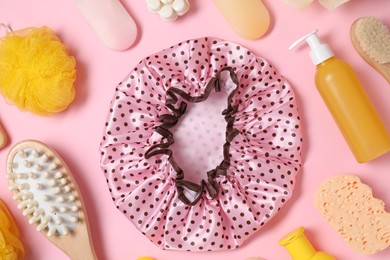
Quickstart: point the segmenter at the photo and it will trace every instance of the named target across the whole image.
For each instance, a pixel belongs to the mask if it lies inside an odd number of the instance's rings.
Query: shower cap
[[[300,120],[294,94],[289,84],[265,59],[258,57],[242,46],[222,40],[211,38],[201,38],[183,42],[141,60],[129,74],[117,87],[111,103],[101,147],[101,164],[115,205],[142,233],[154,243],[164,249],[195,251],[228,250],[237,248],[274,216],[291,196],[296,175],[301,165],[301,137]],[[176,159],[185,153],[171,149],[177,141],[174,128],[181,124],[191,106],[196,103],[201,107],[209,97],[223,94],[225,106],[220,116],[224,122],[223,144],[219,147],[221,158],[212,169],[201,173],[202,178],[199,182],[191,181],[191,167],[184,168]],[[212,155],[205,149],[214,145],[212,141],[204,142],[204,137],[195,138],[193,144],[205,148],[193,155],[203,154],[206,159]],[[202,120],[215,113],[209,110],[191,122],[198,128]],[[184,162],[191,162],[196,165],[202,162],[194,157],[184,156]],[[192,145],[185,149],[192,151]]]

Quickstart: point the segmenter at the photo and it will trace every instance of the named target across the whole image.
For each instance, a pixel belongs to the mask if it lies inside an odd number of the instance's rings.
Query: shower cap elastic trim
[[[219,191],[219,186],[215,179],[219,176],[226,175],[226,171],[230,165],[230,158],[229,153],[230,143],[239,132],[238,130],[233,127],[234,118],[233,114],[237,111],[238,106],[232,106],[231,101],[233,97],[237,92],[238,80],[233,68],[229,67],[225,67],[219,71],[215,77],[211,78],[205,89],[204,94],[194,97],[190,96],[185,92],[177,88],[172,87],[167,90],[167,95],[166,106],[171,110],[173,114],[164,114],[159,117],[159,120],[162,124],[156,127],[155,131],[160,134],[163,138],[159,144],[155,144],[146,151],[145,156],[146,159],[159,154],[164,154],[168,156],[168,160],[177,173],[175,183],[178,194],[178,198],[187,205],[194,205],[199,202],[205,186],[212,200],[216,197]],[[223,161],[214,169],[207,172],[207,181],[203,180],[198,184],[184,180],[184,172],[175,161],[172,155],[172,150],[167,148],[174,143],[173,133],[167,129],[174,127],[177,123],[179,119],[185,112],[187,104],[181,100],[178,110],[174,105],[179,101],[177,95],[192,103],[197,103],[206,100],[213,89],[217,92],[221,92],[220,80],[221,72],[228,71],[233,82],[237,86],[229,95],[227,99],[228,106],[222,113],[227,123],[226,134],[226,142],[223,148]],[[187,198],[184,192],[184,187],[197,193],[193,201]],[[166,143],[162,140],[167,140]]]

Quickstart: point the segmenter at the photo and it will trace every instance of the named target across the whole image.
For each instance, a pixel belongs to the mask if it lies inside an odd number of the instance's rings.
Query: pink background
[[[376,259],[390,259],[390,249],[372,256],[366,256],[355,253],[329,225],[313,207],[312,199],[316,189],[323,180],[337,174],[354,173],[373,188],[375,197],[380,198],[390,206],[390,153],[366,164],[357,164],[319,95],[313,83],[314,68],[310,61],[308,49],[302,48],[292,52],[286,49],[291,43],[314,28],[319,28],[321,37],[332,46],[337,56],[349,62],[355,69],[386,125],[390,130],[390,86],[379,74],[363,61],[354,49],[349,38],[349,28],[353,21],[362,16],[374,15],[390,26],[390,0],[354,0],[332,12],[327,11],[316,3],[302,11],[295,10],[283,4],[282,0],[264,0],[272,16],[272,26],[266,36],[256,41],[248,41],[240,38],[230,28],[211,1],[193,0],[188,14],[173,23],[164,22],[156,15],[148,12],[145,1],[122,1],[137,22],[140,32],[136,45],[125,52],[116,52],[105,48],[78,13],[73,1],[42,0],[38,1],[0,0],[0,21],[8,23],[15,29],[47,25],[55,30],[77,60],[78,78],[76,84],[77,95],[73,104],[63,113],[47,118],[37,116],[27,112],[22,112],[0,99],[0,119],[9,134],[11,144],[0,152],[1,169],[5,169],[5,160],[7,152],[12,145],[24,139],[36,139],[46,142],[60,153],[74,173],[83,194],[92,227],[92,234],[99,259],[119,260],[134,259],[143,255],[152,256],[159,260],[191,259],[243,259],[250,256],[259,256],[273,260],[290,259],[284,248],[278,246],[278,240],[291,230],[301,225],[305,226],[307,235],[316,248],[327,252],[342,260]],[[152,244],[114,207],[102,172],[99,167],[99,153],[98,149],[109,104],[116,85],[139,60],[151,54],[181,41],[202,36],[214,36],[242,44],[268,60],[291,82],[298,97],[303,121],[305,143],[303,168],[299,175],[294,195],[280,213],[242,247],[237,250],[229,252],[195,253],[163,251]],[[0,198],[6,202],[17,221],[26,250],[26,259],[69,259],[30,225],[18,210],[8,191],[4,171],[0,180]]]

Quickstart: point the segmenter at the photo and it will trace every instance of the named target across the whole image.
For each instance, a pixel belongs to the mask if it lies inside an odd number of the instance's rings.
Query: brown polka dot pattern
[[[155,244],[165,249],[196,251],[223,250],[234,249],[238,247],[273,217],[290,197],[294,186],[295,177],[301,165],[301,132],[298,112],[294,94],[288,82],[276,72],[270,63],[237,44],[211,38],[201,38],[180,43],[142,60],[117,87],[111,105],[101,146],[101,163],[114,204],[137,228]],[[176,186],[178,176],[183,174],[176,171],[167,154],[161,153],[149,157],[145,156],[151,147],[157,145],[164,146],[168,141],[157,129],[163,122],[164,115],[173,115],[182,111],[178,106],[184,99],[178,95],[179,102],[172,104],[168,89],[179,90],[190,97],[196,98],[205,94],[206,86],[225,68],[232,70],[239,83],[230,99],[232,126],[237,133],[231,141],[227,156],[230,161],[225,173],[217,176],[212,180],[218,187],[217,193],[212,197],[206,188],[195,205],[188,205],[181,200]],[[196,190],[196,184],[193,191],[187,189],[183,192],[189,198]],[[204,186],[210,185],[210,181],[204,181]]]

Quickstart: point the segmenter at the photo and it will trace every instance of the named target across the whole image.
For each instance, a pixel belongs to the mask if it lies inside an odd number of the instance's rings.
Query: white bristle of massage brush
[[[48,162],[49,160],[49,156],[45,154],[43,154],[41,158],[43,162]]]
[[[71,191],[71,189],[69,185],[65,185],[67,186],[64,186],[62,190],[63,190],[63,193],[67,193]]]
[[[17,178],[17,174],[13,173],[9,173],[5,175],[7,176],[6,177],[8,180]]]
[[[63,186],[67,184],[67,179],[66,178],[62,178],[58,180],[58,184],[61,186]]]
[[[23,213],[24,216],[27,216],[35,212],[35,208],[28,208],[24,210]]]
[[[63,177],[63,173],[61,172],[56,172],[53,177],[55,178],[53,179],[61,179]]]
[[[18,189],[21,190],[29,190],[30,186],[28,183],[23,183],[19,185],[18,184]]]
[[[50,179],[52,176],[48,171],[44,171],[42,174],[42,177],[46,179]]]
[[[44,213],[44,209],[42,208],[37,208],[37,210],[36,208],[34,212],[33,215],[34,216],[36,217],[42,215]]]
[[[78,210],[78,207],[75,205],[71,207],[70,210],[70,211],[75,212],[79,211]]]
[[[37,230],[41,232],[45,232],[49,237],[54,236],[62,236],[70,234],[76,228],[79,221],[79,209],[76,203],[77,197],[71,193],[72,189],[69,185],[69,180],[63,167],[58,161],[55,155],[45,154],[45,149],[25,148],[16,153],[12,161],[7,164],[7,178],[10,182],[9,189],[14,192],[13,199],[18,201],[18,208],[22,210],[23,214],[29,218],[29,223],[35,225]]]
[[[43,169],[42,165],[38,164],[35,164],[34,167],[35,170],[40,171]]]
[[[38,190],[43,190],[45,187],[45,185],[41,183],[36,183],[35,188]]]
[[[67,199],[63,196],[60,196],[56,198],[56,202],[61,203],[65,202],[66,200]]]
[[[56,232],[56,228],[54,226],[50,226],[48,230],[47,235],[48,237],[52,237]]]
[[[41,216],[34,216],[29,219],[29,224],[33,224],[36,223],[41,220]]]
[[[18,173],[16,176],[16,178],[21,179],[27,179],[28,178],[28,174],[26,173]]]
[[[40,154],[36,149],[32,149],[31,154],[33,158],[37,159],[40,155]]]
[[[19,167],[18,163],[13,162],[13,163],[8,164],[7,166],[12,169],[17,169]]]
[[[50,206],[49,208],[49,212],[53,213],[58,211],[58,208],[54,206]]]
[[[71,202],[75,201],[76,197],[74,195],[70,195],[67,199],[70,203]],[[69,187],[69,186],[68,185],[68,187]]]
[[[58,217],[55,219],[55,223],[59,225],[63,223],[63,218],[62,217]]]
[[[30,173],[29,172],[28,177],[34,179],[38,178],[37,174],[35,173]]]
[[[46,194],[42,196],[43,201],[50,201],[52,199],[51,196],[50,196]]]
[[[28,157],[28,154],[24,151],[23,150],[18,153],[20,157],[24,159]]]
[[[20,200],[22,198],[23,194],[24,193],[15,193],[17,194],[13,195],[13,198],[16,202],[16,200]]]
[[[28,203],[30,202],[28,201],[23,201],[19,203],[17,207],[20,209],[22,209],[26,208]]]
[[[51,187],[55,187],[57,185],[57,181],[53,179],[52,179],[48,181],[48,185]]]
[[[32,192],[27,192],[23,194],[21,198],[22,198],[22,200],[32,199],[34,196]]]
[[[53,190],[53,194],[57,195],[61,193],[61,188],[59,187],[55,187]]]
[[[78,218],[74,216],[70,216],[72,217],[69,217],[68,221],[69,219],[69,223],[70,222],[76,223],[78,220]]]
[[[19,184],[18,183],[14,183],[10,185],[9,186],[9,190],[12,191],[16,190],[17,189]]]
[[[68,208],[66,207],[60,207],[59,210],[61,213],[64,213],[68,211]]]
[[[33,166],[32,162],[28,160],[24,160],[23,163],[23,165],[27,168],[31,168]]]
[[[64,235],[68,235],[70,231],[68,227],[67,226],[63,226],[62,228],[62,232]]]
[[[57,164],[54,162],[52,162],[48,167],[49,170],[53,170],[57,169]]]
[[[14,183],[10,185],[9,188],[10,191],[21,190],[28,190],[29,188],[29,184],[27,183]]]
[[[40,224],[37,226],[36,230],[40,232],[41,231],[45,229],[47,229],[45,228],[49,226],[48,225],[51,220],[51,216],[45,216],[42,220]]]
[[[38,206],[38,202],[35,200],[31,200],[29,203],[28,201],[27,208],[32,208]]]

